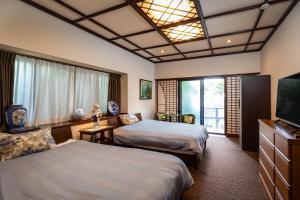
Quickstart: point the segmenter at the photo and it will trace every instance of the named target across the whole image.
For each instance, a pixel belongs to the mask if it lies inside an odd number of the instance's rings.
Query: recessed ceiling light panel
[[[197,38],[205,37],[200,20],[198,16],[193,0],[145,0],[143,1],[139,1],[137,4],[144,13],[149,18],[156,24],[158,28],[161,27],[161,29],[172,42],[194,39]],[[193,18],[199,19],[192,23],[181,23],[177,26],[172,26],[172,24],[185,21],[191,19],[195,19]],[[163,29],[163,26],[166,26],[167,24],[168,28]]]

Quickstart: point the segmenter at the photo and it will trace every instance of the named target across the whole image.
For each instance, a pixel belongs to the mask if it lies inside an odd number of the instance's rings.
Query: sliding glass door
[[[204,126],[207,128],[208,132],[216,133],[220,133],[224,134],[224,101],[225,97],[224,92],[224,78],[207,78],[209,79],[204,79]]]
[[[196,124],[200,124],[201,116],[200,108],[201,110],[200,101],[201,94],[200,89],[200,80],[194,80],[192,81],[182,81],[181,84],[181,114],[191,114],[195,115],[195,122]]]
[[[195,123],[204,125],[207,128],[208,132],[215,133],[224,134],[224,101],[225,97],[224,90],[224,78],[203,78],[205,79],[193,80],[186,80],[180,81],[180,107],[181,115],[186,114],[193,114],[196,116]]]

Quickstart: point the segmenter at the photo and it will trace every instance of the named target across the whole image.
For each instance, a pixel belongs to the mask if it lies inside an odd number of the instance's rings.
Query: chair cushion
[[[167,118],[166,114],[162,113],[157,113],[158,120],[161,121],[166,121],[167,119]]]
[[[193,121],[194,117],[192,116],[183,116],[183,121],[184,123],[193,124]]]

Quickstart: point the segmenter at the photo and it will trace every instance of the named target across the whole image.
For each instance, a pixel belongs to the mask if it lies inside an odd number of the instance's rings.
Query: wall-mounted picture
[[[141,100],[152,99],[152,81],[140,79],[140,98]]]

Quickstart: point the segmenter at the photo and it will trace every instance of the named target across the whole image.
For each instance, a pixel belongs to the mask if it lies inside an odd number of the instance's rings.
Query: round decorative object
[[[120,113],[120,109],[118,104],[117,103],[113,101],[109,101],[108,104],[108,111],[111,115],[115,116],[119,114]]]
[[[83,119],[85,115],[84,110],[79,108],[80,109],[76,109],[74,113],[72,115],[73,120],[78,120],[78,121]]]
[[[25,108],[21,105],[10,105],[5,109],[6,115],[7,124],[8,130],[13,129],[19,129],[24,128],[27,116],[27,109]]]

